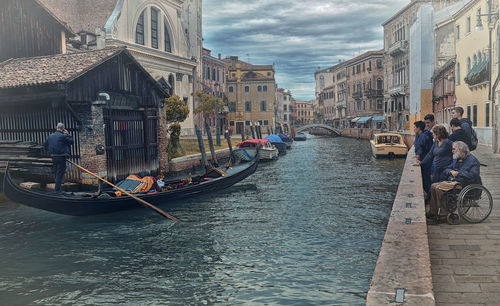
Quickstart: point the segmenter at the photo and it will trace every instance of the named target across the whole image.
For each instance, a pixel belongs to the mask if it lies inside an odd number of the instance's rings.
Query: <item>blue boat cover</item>
[[[373,117],[371,116],[364,116],[366,117],[362,117],[355,123],[365,123],[371,119]]]
[[[374,121],[377,122],[384,122],[384,116],[374,116]]]
[[[280,134],[278,135],[282,140],[284,142],[292,142],[293,140],[291,138],[284,134]]]
[[[264,138],[266,139],[270,142],[283,142],[281,138],[277,135],[276,134],[272,134]]]

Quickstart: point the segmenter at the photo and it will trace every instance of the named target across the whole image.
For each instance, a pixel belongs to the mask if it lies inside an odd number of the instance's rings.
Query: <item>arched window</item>
[[[244,90],[246,91],[244,92],[249,92],[249,86],[245,86]]]
[[[260,104],[260,111],[266,111],[266,101],[261,101]]]
[[[166,52],[172,52],[172,46],[170,33],[170,29],[168,25],[166,19],[164,22],[164,47]]]
[[[212,68],[212,80],[216,80],[216,69],[214,68]]]
[[[158,49],[158,21],[159,11],[156,9],[152,7],[151,10],[151,47],[157,49]]]
[[[265,84],[263,87],[263,91],[266,92],[267,92],[267,87]]]
[[[257,88],[258,92],[262,92],[262,86],[259,85]]]
[[[246,101],[245,104],[245,111],[247,112],[251,112],[251,103],[250,101]]]
[[[383,82],[381,78],[378,78],[377,81],[377,90],[382,90],[383,88]]]
[[[229,92],[233,92],[233,86],[229,86],[228,90],[229,88]]]
[[[168,82],[170,86],[170,95],[173,95],[174,94],[175,80],[173,75],[171,73],[168,78]]]
[[[471,69],[471,61],[470,57],[467,57],[467,73],[469,73]]]
[[[136,29],[135,42],[138,44],[144,45],[144,16],[145,10],[144,10],[139,17],[138,20],[136,27]]]
[[[460,63],[457,62],[456,65],[456,84],[459,85],[460,85]]]

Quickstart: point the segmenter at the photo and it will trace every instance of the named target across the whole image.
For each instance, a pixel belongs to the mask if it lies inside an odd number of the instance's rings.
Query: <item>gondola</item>
[[[20,187],[14,180],[11,175],[8,167],[7,167],[4,180],[4,193],[7,198],[15,202],[28,206],[65,215],[82,216],[109,213],[143,207],[139,202],[128,196],[116,197],[103,197],[82,196],[78,193],[51,194],[43,190],[36,190]],[[185,186],[155,193],[139,194],[134,194],[138,197],[152,204],[160,206],[170,204],[176,200],[184,199],[211,192],[217,191],[231,186],[241,181],[255,172],[258,166],[259,160],[258,154],[251,162],[234,166],[224,169],[224,175],[216,178],[205,180],[201,179],[198,183],[186,184]]]

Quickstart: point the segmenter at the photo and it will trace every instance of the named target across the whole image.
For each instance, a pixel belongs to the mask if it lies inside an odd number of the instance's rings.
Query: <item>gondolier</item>
[[[70,154],[70,147],[74,142],[68,131],[65,128],[64,123],[58,123],[56,128],[56,132],[50,135],[44,143],[45,150],[48,150],[53,161],[53,169],[55,177],[55,191],[60,192],[63,181],[66,168],[66,159]]]

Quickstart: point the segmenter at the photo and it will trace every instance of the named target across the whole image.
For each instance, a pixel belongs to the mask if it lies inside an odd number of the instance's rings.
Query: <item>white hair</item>
[[[468,156],[470,153],[470,152],[469,148],[467,144],[461,141],[457,141],[453,143],[456,147],[464,156]]]
[[[65,129],[65,125],[63,123],[59,122],[56,127],[57,130],[61,130],[61,131]]]

